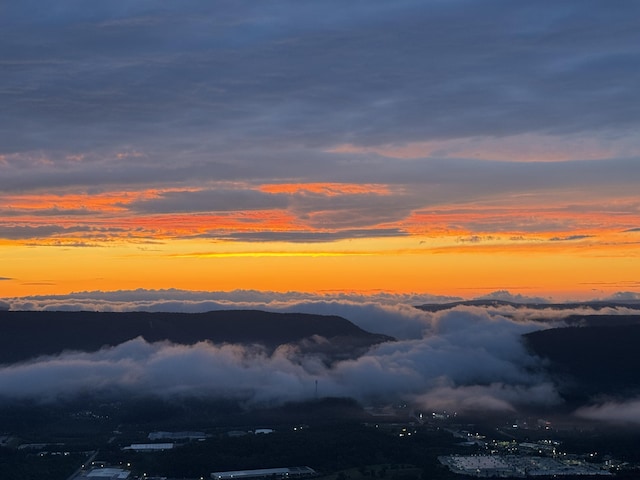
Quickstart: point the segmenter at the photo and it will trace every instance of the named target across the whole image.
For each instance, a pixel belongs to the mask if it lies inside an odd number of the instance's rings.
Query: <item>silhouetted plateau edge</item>
[[[525,308],[535,310],[573,310],[579,308],[587,308],[597,311],[609,308],[623,308],[636,310],[640,313],[640,301],[619,302],[611,301],[597,301],[562,303],[520,303],[511,301],[495,299],[477,299],[475,300],[466,300],[444,303],[432,303],[415,306],[419,309],[430,312],[437,312],[454,308],[460,306],[487,308],[510,307],[517,308]]]
[[[140,336],[150,343],[165,341],[178,344],[189,345],[204,341],[215,343],[258,344],[271,351],[281,345],[299,343],[302,353],[324,353],[333,360],[357,356],[376,344],[395,340],[389,336],[367,332],[342,317],[321,315],[293,313],[276,313],[254,310],[226,310],[201,313],[100,312],[0,311],[0,364],[15,363],[46,355],[54,355],[67,351],[95,352],[104,347],[115,346]],[[328,342],[313,341],[319,337],[325,338]]]
[[[547,372],[561,388],[561,394],[569,402],[583,402],[599,396],[622,398],[640,395],[640,352],[637,347],[640,343],[640,316],[623,316],[626,323],[617,323],[616,319],[596,318],[609,316],[590,316],[583,320],[597,326],[574,326],[536,331],[525,335],[525,342],[531,352],[547,360]],[[611,324],[605,325],[609,319]]]

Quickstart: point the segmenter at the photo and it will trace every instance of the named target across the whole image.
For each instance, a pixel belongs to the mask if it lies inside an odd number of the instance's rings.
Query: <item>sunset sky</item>
[[[498,290],[557,299],[603,297],[619,291],[640,292],[640,1],[383,0],[283,1],[11,0],[0,5],[0,298],[76,292],[171,288],[204,291],[252,290],[319,292],[424,292],[468,298]]]

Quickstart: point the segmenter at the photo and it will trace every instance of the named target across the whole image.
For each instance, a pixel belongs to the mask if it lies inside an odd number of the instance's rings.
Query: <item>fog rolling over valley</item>
[[[161,396],[229,398],[251,407],[324,397],[351,397],[365,405],[381,405],[400,401],[431,410],[514,412],[521,410],[561,411],[584,417],[605,419],[611,401],[626,407],[629,415],[616,421],[640,421],[634,413],[636,385],[597,382],[584,386],[590,374],[577,369],[581,361],[566,362],[567,352],[588,356],[591,328],[606,328],[611,342],[618,336],[633,335],[637,325],[591,327],[589,322],[637,324],[637,305],[611,302],[593,307],[586,303],[563,308],[486,300],[473,305],[454,303],[427,311],[412,306],[413,298],[290,295],[287,301],[275,294],[240,292],[216,299],[215,294],[172,291],[139,291],[30,299],[33,312],[18,311],[26,306],[7,298],[11,310],[0,313],[4,359],[0,371],[0,394],[4,400],[34,398],[47,402],[82,394],[145,394]]]

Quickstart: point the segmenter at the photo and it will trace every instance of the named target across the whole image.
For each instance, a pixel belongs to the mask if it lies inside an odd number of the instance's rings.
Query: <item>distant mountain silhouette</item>
[[[591,301],[589,302],[565,303],[519,303],[510,301],[494,299],[478,299],[474,300],[459,301],[439,304],[426,304],[415,306],[419,309],[430,312],[436,312],[453,308],[459,306],[471,306],[485,308],[508,306],[516,308],[525,308],[537,310],[549,309],[560,310],[570,310],[580,308],[589,308],[596,311],[606,308],[626,308],[640,311],[640,303],[636,302]]]
[[[107,346],[114,346],[141,336],[148,342],[167,341],[180,344],[192,344],[202,341],[218,343],[260,344],[270,350],[282,344],[297,343],[304,353],[317,353],[326,354],[330,360],[358,356],[373,345],[394,339],[388,336],[366,332],[342,317],[293,313],[274,313],[252,310],[229,310],[203,313],[97,312],[0,311],[0,364],[20,362],[44,355],[54,355],[68,350],[92,352]],[[329,343],[313,341],[317,336],[329,339]]]

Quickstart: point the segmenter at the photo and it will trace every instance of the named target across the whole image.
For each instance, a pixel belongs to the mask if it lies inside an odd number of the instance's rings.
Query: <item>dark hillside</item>
[[[67,350],[96,351],[105,346],[114,346],[140,336],[149,342],[166,341],[183,344],[192,344],[206,340],[216,343],[260,344],[272,349],[282,344],[293,343],[317,335],[334,340],[337,350],[365,348],[392,339],[386,336],[366,332],[342,317],[289,313],[272,313],[260,311],[245,311],[232,310],[190,314],[183,313],[113,312],[24,312],[0,311],[0,363],[13,363],[44,355],[52,355]]]
[[[543,330],[530,333],[524,336],[526,342],[531,351],[540,356],[549,360],[548,372],[564,386],[566,395],[577,400],[583,400],[589,397],[602,394],[615,396],[632,394],[640,391],[640,324],[627,325],[572,327]]]

